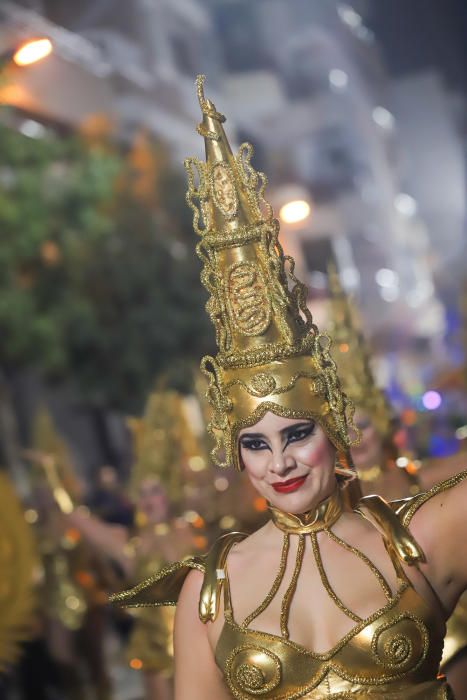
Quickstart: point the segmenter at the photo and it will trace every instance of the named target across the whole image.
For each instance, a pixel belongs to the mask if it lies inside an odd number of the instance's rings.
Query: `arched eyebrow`
[[[280,430],[281,435],[287,435],[297,429],[305,427],[314,425],[314,421],[298,421],[298,422],[288,426]],[[264,439],[267,437],[261,433],[247,432],[249,433],[242,433],[239,438],[240,440],[244,438],[253,439]]]

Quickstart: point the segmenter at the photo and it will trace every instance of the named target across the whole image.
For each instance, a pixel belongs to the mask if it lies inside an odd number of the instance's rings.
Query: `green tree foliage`
[[[106,138],[93,139],[82,137],[31,139],[0,125],[1,162],[0,173],[0,366],[5,369],[37,366],[49,379],[74,381],[84,399],[103,407],[111,407],[130,412],[139,410],[157,375],[169,374],[168,382],[182,388],[190,366],[213,342],[203,307],[206,297],[201,287],[190,214],[184,202],[185,179],[170,167],[164,150],[140,135],[126,154]]]

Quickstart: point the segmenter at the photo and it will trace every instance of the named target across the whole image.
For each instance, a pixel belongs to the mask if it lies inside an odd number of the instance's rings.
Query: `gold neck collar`
[[[341,491],[338,486],[331,495],[323,501],[314,509],[299,515],[284,512],[272,506],[269,507],[274,525],[282,531],[288,534],[308,534],[312,532],[316,532],[331,527],[338,519],[342,513],[343,509]]]

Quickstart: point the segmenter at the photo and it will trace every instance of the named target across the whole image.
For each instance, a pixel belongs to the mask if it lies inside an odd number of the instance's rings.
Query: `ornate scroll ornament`
[[[329,350],[329,339],[318,331],[306,304],[307,289],[294,275],[294,259],[285,255],[278,239],[279,224],[264,196],[267,180],[264,174],[256,171],[251,163],[253,150],[250,144],[243,144],[237,154],[233,154],[222,125],[226,119],[204,95],[204,76],[197,76],[197,92],[203,120],[197,130],[205,140],[206,162],[191,157],[185,161],[188,180],[187,202],[192,210],[194,230],[200,238],[196,250],[203,266],[201,279],[209,294],[207,310],[215,329],[218,351],[216,357],[204,357],[201,366],[209,381],[208,396],[213,412],[208,428],[217,442],[212,454],[217,465],[226,466],[233,463],[240,468],[236,443],[239,430],[258,421],[268,409],[286,417],[313,418],[321,423],[338,449],[347,453],[351,442],[348,431],[352,424],[352,408],[340,389],[335,364]]]
[[[278,656],[267,649],[262,647],[252,647],[244,645],[234,649],[227,660],[225,671],[227,682],[235,697],[242,698],[248,698],[252,696],[260,697],[274,690],[279,684],[281,680],[281,664]]]
[[[227,272],[226,279],[226,295],[233,325],[242,333],[249,336],[258,336],[266,331],[271,321],[271,304],[264,279],[260,269],[256,268],[253,264],[247,261],[240,261],[231,265]]]
[[[226,218],[228,220],[232,220],[237,211],[238,204],[238,200],[233,180],[233,174],[227,163],[219,162],[214,165],[210,174],[210,182],[212,195],[216,205]]]
[[[378,627],[372,639],[371,646],[372,654],[377,663],[389,670],[405,671],[413,670],[419,666],[427,656],[429,645],[429,638],[428,631],[424,623],[415,616],[408,613],[399,615]]]

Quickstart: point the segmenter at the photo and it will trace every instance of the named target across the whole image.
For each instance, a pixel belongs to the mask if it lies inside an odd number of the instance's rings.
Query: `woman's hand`
[[[209,642],[207,625],[202,623],[199,618],[198,611],[200,592],[203,579],[202,573],[194,570],[187,576],[179,598],[176,611],[174,640],[175,646],[175,700],[205,700],[209,699],[222,700],[229,700],[230,696],[223,682],[221,674],[215,663],[213,651]]]

